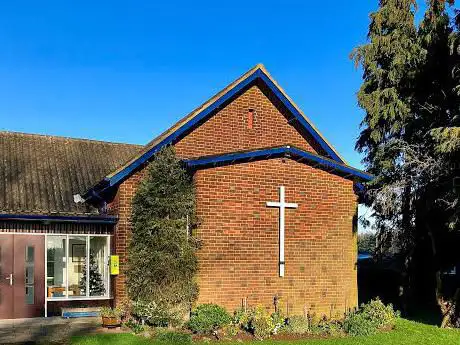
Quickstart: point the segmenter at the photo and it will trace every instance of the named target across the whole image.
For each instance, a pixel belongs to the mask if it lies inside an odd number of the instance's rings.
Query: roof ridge
[[[95,139],[73,137],[57,135],[53,135],[36,133],[29,133],[16,131],[0,130],[0,135],[6,134],[9,135],[16,135],[34,137],[50,138],[62,140],[80,141],[87,142],[101,143],[105,144],[118,145],[137,146],[140,148],[146,145],[129,143],[107,141]]]

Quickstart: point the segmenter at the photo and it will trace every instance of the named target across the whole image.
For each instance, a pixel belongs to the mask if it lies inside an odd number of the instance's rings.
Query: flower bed
[[[349,336],[370,335],[393,328],[400,313],[394,311],[391,305],[386,306],[378,299],[363,305],[358,309],[345,315],[342,319],[330,319],[309,314],[305,316],[292,316],[286,317],[280,313],[269,314],[265,308],[261,307],[235,310],[232,317],[221,307],[211,304],[198,306],[187,325],[188,329],[195,334],[194,339],[198,340],[211,339],[240,340],[273,338],[271,339],[288,340],[311,338],[340,337]]]
[[[206,341],[238,341],[270,339],[281,340],[315,339],[322,338],[373,335],[380,332],[391,330],[399,317],[399,313],[394,311],[391,305],[386,306],[378,299],[362,305],[356,310],[334,319],[330,319],[324,316],[320,317],[314,314],[308,314],[304,316],[294,315],[287,317],[279,312],[270,314],[264,307],[249,308],[236,310],[232,315],[222,307],[214,304],[205,304],[197,306],[192,312],[189,321],[180,326],[176,325],[173,329],[170,325],[165,325],[163,319],[159,325],[152,324],[147,320],[156,320],[156,318],[143,319],[137,318],[135,314],[125,321],[125,326],[129,327],[134,333],[142,334],[160,341],[169,340],[186,344],[195,341],[199,342]]]

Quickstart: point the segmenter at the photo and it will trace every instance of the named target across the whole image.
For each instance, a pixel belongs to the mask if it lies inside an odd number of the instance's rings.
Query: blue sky
[[[327,138],[352,165],[359,166],[360,156],[353,150],[363,112],[356,106],[356,94],[361,82],[361,74],[349,59],[349,53],[357,45],[365,42],[370,12],[376,8],[377,0],[367,1],[230,1],[197,1],[193,2],[163,1],[91,1],[4,1],[0,6],[0,130],[7,130],[144,144],[257,63],[261,62]]]

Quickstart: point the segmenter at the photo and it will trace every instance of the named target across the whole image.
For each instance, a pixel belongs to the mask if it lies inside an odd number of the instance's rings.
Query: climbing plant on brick
[[[158,152],[148,166],[146,175],[139,187],[133,200],[132,221],[133,228],[128,253],[127,285],[129,297],[136,302],[150,303],[154,306],[153,310],[161,310],[163,320],[165,310],[171,311],[171,318],[189,310],[191,304],[198,297],[198,286],[194,278],[198,268],[196,253],[198,242],[189,234],[196,224],[195,215],[195,190],[192,178],[176,155],[173,147],[167,147]]]

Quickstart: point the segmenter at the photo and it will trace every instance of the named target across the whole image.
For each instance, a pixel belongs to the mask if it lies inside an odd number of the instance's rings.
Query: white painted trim
[[[65,250],[66,259],[65,257],[66,263],[66,275],[65,290],[66,296],[68,299],[69,283],[69,244],[69,236],[67,233],[66,238],[66,252]]]
[[[110,291],[111,285],[110,264],[111,246],[111,237],[108,237],[107,242],[107,250],[106,261],[107,259],[106,265],[107,283],[107,289],[106,294],[109,298],[111,295],[111,289]]]
[[[86,289],[85,293],[86,297],[89,297],[90,293],[89,289],[90,287],[90,243],[90,237],[89,235],[86,239],[86,256],[85,260],[86,268]]]

